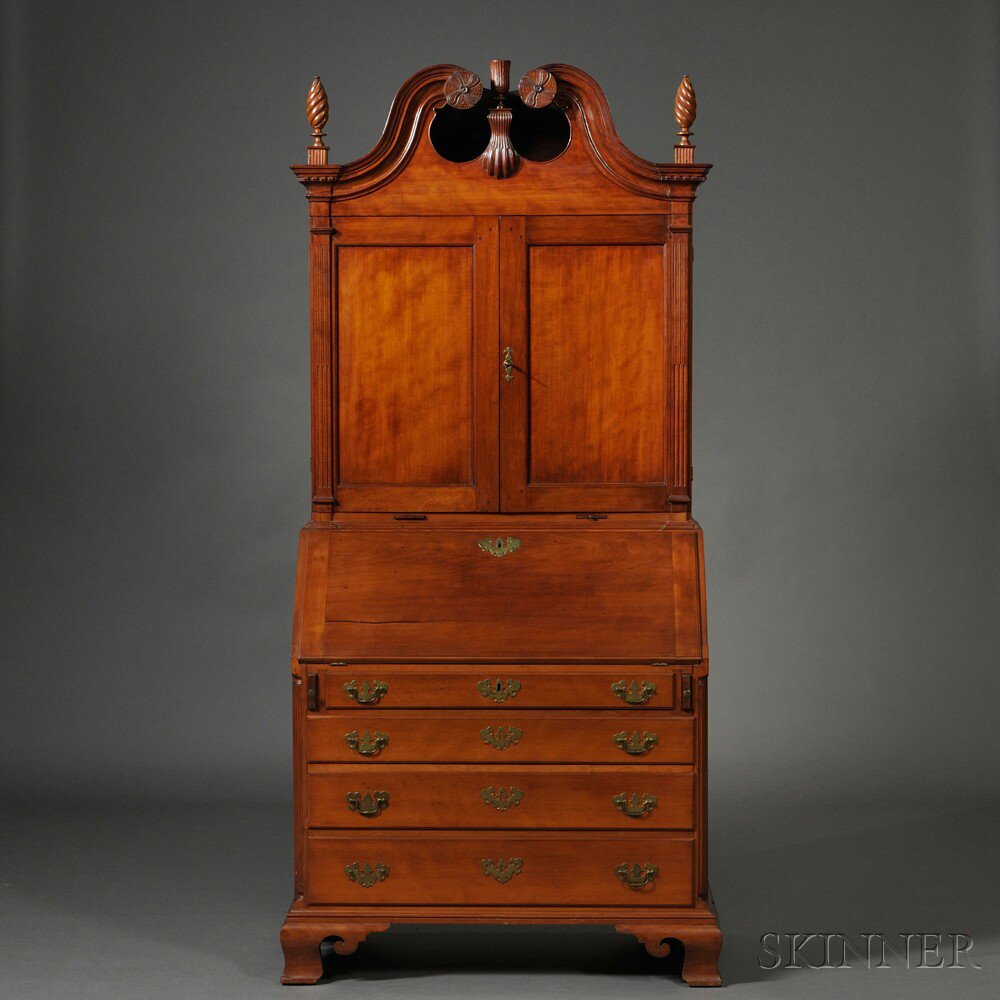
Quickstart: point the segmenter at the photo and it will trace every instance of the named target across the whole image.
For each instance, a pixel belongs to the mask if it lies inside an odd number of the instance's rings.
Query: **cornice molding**
[[[694,194],[694,189],[705,179],[711,164],[656,163],[640,157],[625,146],[616,130],[605,94],[593,78],[578,68],[564,64],[553,63],[539,67],[556,77],[557,91],[554,103],[567,113],[575,140],[579,140],[599,170],[622,187],[637,194],[660,199]],[[332,184],[332,200],[342,200],[370,194],[392,181],[405,167],[414,153],[434,111],[445,104],[444,85],[450,76],[462,68],[452,64],[441,64],[424,69],[413,75],[401,86],[394,99],[381,138],[367,155],[344,165],[295,165],[291,168],[303,184]],[[671,190],[674,185],[681,185],[682,191]],[[557,170],[558,159],[553,162],[553,170]]]

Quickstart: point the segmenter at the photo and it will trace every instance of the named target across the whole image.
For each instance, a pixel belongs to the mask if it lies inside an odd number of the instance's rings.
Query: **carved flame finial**
[[[696,96],[689,77],[684,75],[677,90],[674,106],[674,114],[679,130],[680,142],[674,145],[675,157],[675,163],[694,163],[694,145],[690,142],[691,126],[695,122],[697,111]]]
[[[490,59],[490,78],[492,87],[497,99],[497,105],[488,113],[487,117],[491,132],[491,137],[481,159],[482,166],[489,176],[499,180],[505,179],[513,175],[519,168],[521,159],[510,141],[510,128],[512,120],[512,111],[503,104],[508,91],[510,80],[510,60]]]
[[[327,164],[328,147],[323,142],[324,134],[323,130],[328,121],[329,109],[327,96],[319,76],[316,76],[308,92],[306,105],[307,119],[313,131],[313,142],[307,149],[307,163],[312,164],[323,165]]]

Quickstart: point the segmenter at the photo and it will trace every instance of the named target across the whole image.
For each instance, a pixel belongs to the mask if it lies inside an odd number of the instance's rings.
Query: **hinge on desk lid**
[[[693,712],[693,678],[691,673],[683,673],[681,676],[681,710],[685,712]]]
[[[314,672],[307,673],[307,711],[315,711],[318,709],[318,674]]]
[[[608,515],[599,513],[578,513],[574,516],[578,519],[584,519],[592,521],[607,519]]]

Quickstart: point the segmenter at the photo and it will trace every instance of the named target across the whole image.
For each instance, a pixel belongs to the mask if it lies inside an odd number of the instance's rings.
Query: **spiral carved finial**
[[[691,127],[696,118],[697,112],[696,96],[689,77],[684,74],[677,91],[674,104],[674,114],[679,130],[680,142],[675,145],[675,163],[692,163],[694,146],[690,141]]]
[[[307,119],[313,131],[313,142],[307,150],[309,164],[327,164],[328,147],[323,143],[324,129],[328,121],[329,109],[327,96],[319,76],[316,76],[308,92],[306,105]]]

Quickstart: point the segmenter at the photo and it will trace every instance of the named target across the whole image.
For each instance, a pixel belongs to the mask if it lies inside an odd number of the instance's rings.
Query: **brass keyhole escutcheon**
[[[496,749],[502,751],[518,743],[524,734],[522,730],[515,726],[506,727],[502,726],[493,727],[489,726],[482,729],[479,734],[484,743],[492,746]]]
[[[504,348],[503,357],[503,362],[502,367],[504,380],[509,383],[513,381],[514,375],[513,351],[512,347],[508,346]]]
[[[494,860],[490,858],[482,859],[481,863],[484,875],[491,877],[500,884],[505,884],[522,871],[523,859],[515,857],[507,860],[500,859]]]
[[[371,888],[377,883],[385,880],[390,872],[387,865],[376,863],[373,867],[367,860],[363,865],[357,861],[345,866],[345,873],[348,879],[366,888]]]
[[[477,683],[476,688],[482,696],[490,699],[499,704],[509,698],[514,698],[521,688],[521,682],[514,679],[504,679],[498,678],[494,681],[485,678]]]
[[[516,551],[520,548],[521,544],[520,539],[513,537],[508,537],[505,539],[500,536],[495,539],[491,538],[486,538],[479,541],[478,545],[483,551],[496,557],[501,558]]]
[[[500,811],[505,811],[518,805],[524,797],[524,791],[512,786],[506,791],[502,786],[495,790],[490,786],[481,790],[480,795],[484,802]]]

